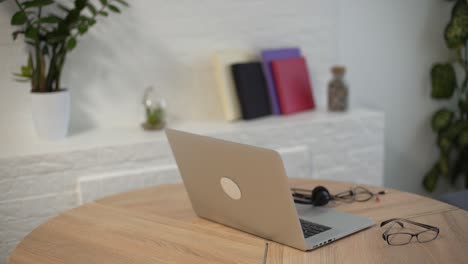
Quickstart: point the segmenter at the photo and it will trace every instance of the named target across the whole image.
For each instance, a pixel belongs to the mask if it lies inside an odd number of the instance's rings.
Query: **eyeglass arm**
[[[400,223],[402,222],[396,220],[396,221],[393,222],[391,226],[388,226],[390,227],[386,229],[386,230],[382,235],[384,240],[386,240],[386,238],[389,232],[393,227],[396,224],[401,225],[399,226],[403,228],[404,227],[403,223]]]
[[[405,222],[418,226],[426,228],[432,230],[439,230],[439,228],[425,224],[420,223],[412,221],[407,219],[399,218],[394,218],[382,222],[380,226],[382,227],[386,225],[391,222],[396,221],[402,223],[400,222]]]

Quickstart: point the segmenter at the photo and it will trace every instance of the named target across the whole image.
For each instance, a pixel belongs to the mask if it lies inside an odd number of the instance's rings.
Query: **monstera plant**
[[[79,37],[87,33],[90,28],[95,25],[98,17],[107,17],[110,12],[120,13],[122,7],[129,5],[123,0],[64,0],[60,1],[48,0],[30,0],[26,1],[10,0],[17,9],[11,16],[11,25],[16,29],[12,32],[13,40],[22,36],[27,48],[28,56],[26,64],[20,68],[19,72],[14,74],[17,81],[22,82],[29,82],[31,86],[31,95],[34,124],[39,135],[45,138],[61,138],[65,136],[68,128],[70,96],[67,89],[62,86],[61,81],[62,73],[67,56],[76,46]],[[0,2],[8,2],[4,0],[0,0]]]
[[[450,108],[446,107],[440,109],[433,114],[432,119],[432,129],[437,135],[437,142],[440,152],[439,158],[425,176],[423,181],[423,185],[427,191],[433,192],[437,186],[438,178],[441,176],[449,180],[452,184],[456,182],[458,177],[463,176],[465,180],[465,187],[468,188],[468,63],[467,59],[468,55],[468,49],[467,45],[468,35],[468,4],[466,0],[458,0],[455,4],[452,11],[450,21],[445,29],[444,36],[447,47],[453,51],[455,59],[446,62],[434,64],[430,73],[431,77],[432,89],[431,96],[436,100],[457,101],[457,107]],[[457,72],[462,74],[458,77]]]

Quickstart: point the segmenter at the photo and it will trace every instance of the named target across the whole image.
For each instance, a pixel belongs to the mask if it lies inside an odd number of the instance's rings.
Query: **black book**
[[[243,119],[247,120],[269,115],[271,114],[270,102],[265,79],[261,63],[259,62],[252,62],[250,63],[240,63],[231,65],[231,68],[236,89],[241,108],[242,115]]]

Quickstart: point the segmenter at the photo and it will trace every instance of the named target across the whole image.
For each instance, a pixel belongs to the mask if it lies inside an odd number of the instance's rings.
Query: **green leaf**
[[[468,129],[468,121],[463,121],[459,120],[452,124],[446,129],[441,133],[441,137],[445,137],[449,140],[452,141],[459,135],[462,130]]]
[[[126,1],[122,0],[116,0],[116,2],[117,2],[124,6],[128,7],[129,5]]]
[[[438,163],[439,170],[441,175],[445,177],[448,177],[450,172],[450,169],[449,160],[448,156],[444,155],[442,155],[439,160]]]
[[[81,22],[82,23],[89,23],[87,22],[91,20],[94,18],[85,15],[81,15],[79,18],[79,19]]]
[[[73,50],[76,46],[77,45],[77,41],[76,38],[70,38],[67,43],[67,48],[69,51]]]
[[[109,16],[108,15],[108,13],[104,11],[100,11],[99,14],[105,17]]]
[[[451,15],[454,16],[458,15],[463,7],[466,5],[466,0],[457,0],[455,4],[452,9]]]
[[[461,148],[465,148],[468,147],[468,129],[465,129],[459,134],[457,142],[459,147]]]
[[[60,17],[53,15],[50,16],[41,18],[37,20],[36,19],[36,23],[46,23],[50,24],[59,23],[62,21],[63,21]]]
[[[27,16],[25,12],[23,11],[18,11],[12,16],[11,21],[11,25],[19,26],[25,24],[27,21]]]
[[[423,181],[423,185],[426,190],[430,192],[432,192],[435,190],[437,183],[439,175],[439,173],[438,164],[436,164],[430,171],[425,174]]]
[[[38,29],[32,26],[30,26],[26,29],[25,33],[25,37],[30,39],[34,41],[37,41],[38,39]]]
[[[30,78],[30,76],[26,76],[22,74],[18,73],[16,73],[12,74],[16,77],[23,78]]]
[[[432,89],[431,96],[436,99],[448,99],[452,97],[453,93],[457,86],[456,75],[453,66],[448,63],[446,64],[435,64],[432,68],[431,73]]]
[[[102,5],[107,5],[108,3],[108,1],[106,0],[99,0]]]
[[[87,32],[88,28],[89,27],[85,24],[80,24],[78,27],[78,29],[79,33],[83,35],[84,34]]]
[[[21,68],[21,72],[23,76],[32,76],[32,69],[28,66],[22,66]]]
[[[69,23],[67,24],[72,25],[79,19],[80,15],[80,11],[75,9],[71,10],[70,11],[66,17],[66,23]]]
[[[15,80],[19,81],[26,81],[31,80],[33,75],[33,71],[31,67],[27,66],[22,66],[21,69],[21,73],[13,73],[14,76],[20,78]]]
[[[117,7],[113,5],[109,5],[108,8],[113,12],[117,13],[121,13],[120,9]]]
[[[22,4],[24,8],[39,7],[43,7],[54,3],[56,1],[50,0],[34,0],[30,1],[27,1],[23,3]]]
[[[449,155],[452,147],[452,143],[447,137],[439,136],[438,138],[438,142],[437,142],[442,154]]]
[[[21,72],[23,75],[28,73],[29,72],[29,68],[26,66],[21,66]]]
[[[462,35],[459,29],[460,28],[450,22],[446,27],[444,31],[444,37],[446,44],[449,49],[457,49],[463,47],[464,43],[463,37],[460,35]]]
[[[468,36],[468,30],[467,25],[468,27],[468,3],[464,0],[458,0],[456,4],[454,6],[452,10],[452,18],[451,20],[453,24],[459,27],[462,35],[461,36],[465,39],[465,41]]]
[[[458,0],[454,6],[452,10],[452,16],[450,21],[446,28],[444,33],[444,37],[446,41],[447,46],[451,49],[457,49],[463,47],[465,43],[468,38],[468,3],[464,0]]]
[[[94,19],[89,19],[88,21],[88,25],[91,26],[95,24],[96,24],[96,20]]]
[[[92,3],[88,2],[86,6],[87,6],[88,10],[90,11],[92,15],[96,15],[97,14],[97,10],[96,8]]]
[[[465,114],[468,113],[468,101],[463,99],[460,99],[458,103],[458,106],[461,112]]]
[[[81,10],[85,8],[88,1],[86,0],[75,0],[75,5],[76,9]]]
[[[436,112],[435,113],[432,118],[432,129],[436,132],[438,132],[448,127],[451,123],[454,116],[453,112],[446,108],[442,108]]]

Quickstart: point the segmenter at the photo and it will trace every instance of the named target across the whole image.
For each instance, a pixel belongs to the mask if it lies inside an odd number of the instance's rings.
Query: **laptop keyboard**
[[[302,219],[299,219],[301,224],[302,230],[305,238],[307,238],[315,235],[320,233],[332,229],[329,227],[325,226],[310,222],[306,221]]]

